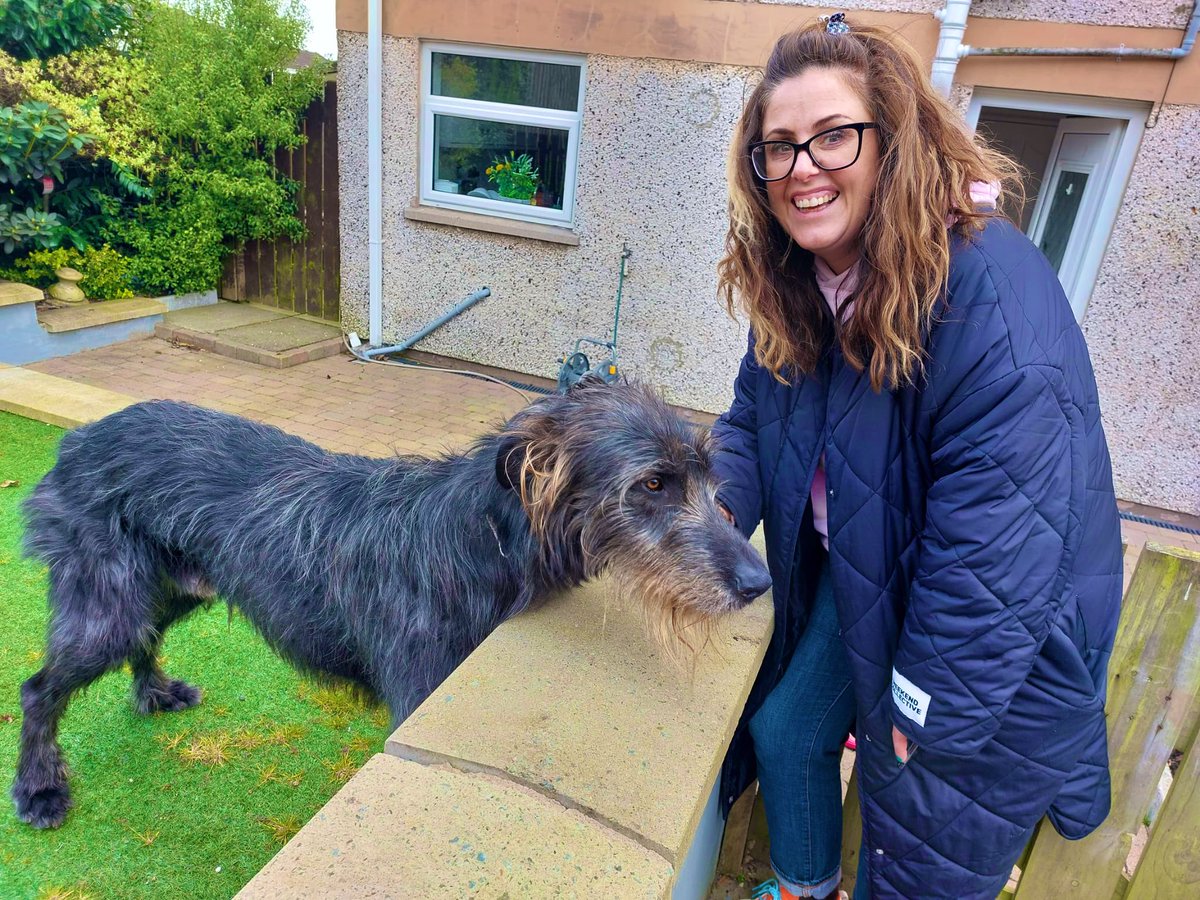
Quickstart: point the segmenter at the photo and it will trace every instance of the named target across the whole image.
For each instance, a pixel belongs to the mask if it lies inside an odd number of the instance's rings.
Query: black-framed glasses
[[[847,168],[856,162],[861,152],[863,130],[879,128],[875,122],[840,124],[818,133],[802,144],[779,140],[760,141],[750,144],[750,157],[756,175],[765,182],[779,181],[790,176],[800,152],[806,152],[816,167],[826,171],[835,171]]]

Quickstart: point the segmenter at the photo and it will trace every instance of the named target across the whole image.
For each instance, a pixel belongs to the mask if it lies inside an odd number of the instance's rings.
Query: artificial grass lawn
[[[323,688],[301,678],[272,652],[239,615],[230,622],[223,603],[201,611],[168,631],[162,652],[166,672],[204,689],[203,704],[182,712],[140,716],[131,708],[129,672],[111,672],[73,700],[61,724],[60,741],[73,773],[70,784],[75,805],[61,829],[40,832],[16,820],[8,791],[15,769],[20,724],[19,685],[39,668],[47,616],[45,567],[22,557],[20,503],[52,464],[63,430],[0,412],[0,482],[17,481],[18,485],[0,488],[0,768],[0,898],[230,898],[385,740],[388,731],[385,711],[361,706],[344,691]]]

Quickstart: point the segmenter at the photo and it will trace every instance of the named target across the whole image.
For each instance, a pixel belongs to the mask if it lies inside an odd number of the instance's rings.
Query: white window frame
[[[574,209],[582,115],[587,73],[585,57],[557,53],[497,48],[482,45],[430,42],[422,44],[421,101],[421,128],[419,170],[420,185],[418,197],[421,205],[452,209],[529,222],[568,227],[574,225]],[[434,147],[434,116],[438,114],[484,120],[565,130],[568,134],[562,209],[521,205],[494,199],[451,194],[433,189]],[[437,96],[432,93],[432,54],[436,52],[490,58],[496,58],[574,66],[580,69],[579,91],[576,111],[555,110],[504,103]]]
[[[972,132],[976,129],[982,108],[990,107],[1047,112],[1073,116],[1125,120],[1125,129],[1119,140],[1112,166],[1112,177],[1108,180],[1096,210],[1092,238],[1084,249],[1079,266],[1076,285],[1077,296],[1071,299],[1077,320],[1083,320],[1111,236],[1145,128],[1150,104],[1132,101],[977,87],[973,92],[966,116],[967,125]]]

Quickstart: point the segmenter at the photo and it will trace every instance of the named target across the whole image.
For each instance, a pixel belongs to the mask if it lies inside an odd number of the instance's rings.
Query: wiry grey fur
[[[181,710],[200,702],[200,691],[163,673],[155,660],[165,628],[219,594],[243,613],[276,650],[300,669],[347,679],[382,699],[399,722],[501,622],[536,602],[608,569],[674,627],[746,604],[770,585],[765,565],[715,506],[707,435],[680,420],[653,393],[633,385],[584,384],[565,397],[542,399],[458,457],[375,459],[331,453],[269,426],[176,402],[142,403],[66,435],[57,462],[27,501],[27,550],[49,566],[51,616],[44,667],[22,685],[23,723],[14,797],[19,818],[40,828],[60,825],[70,805],[65,766],[57,742],[58,723],[73,693],[128,660],[132,666],[134,701],[140,712]]]

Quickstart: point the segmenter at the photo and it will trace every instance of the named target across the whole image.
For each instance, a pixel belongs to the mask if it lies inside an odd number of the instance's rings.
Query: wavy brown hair
[[[826,344],[836,337],[848,362],[859,370],[868,369],[875,391],[915,382],[923,367],[923,342],[948,279],[951,233],[967,237],[995,213],[976,209],[969,196],[971,181],[998,182],[1012,195],[1023,197],[1017,165],[969,134],[959,114],[931,87],[923,62],[908,43],[892,33],[871,26],[852,26],[848,34],[828,35],[820,22],[784,35],[774,46],[761,81],[749,97],[735,132],[728,162],[730,217],[724,255],[718,266],[719,293],[732,316],[739,306],[747,312],[756,340],[756,359],[784,382],[783,368],[811,374]],[[760,139],[765,109],[778,85],[814,67],[843,70],[879,125],[880,159],[878,182],[860,238],[862,269],[852,317],[842,311],[835,321],[815,282],[812,253],[798,247],[770,211],[765,184],[753,172],[748,145]]]

